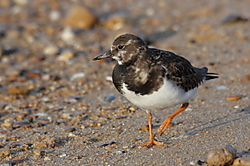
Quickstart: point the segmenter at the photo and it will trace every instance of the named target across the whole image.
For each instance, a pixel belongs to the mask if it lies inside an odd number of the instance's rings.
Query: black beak
[[[111,51],[110,50],[106,52],[100,55],[99,55],[93,59],[94,61],[108,58],[112,57]]]

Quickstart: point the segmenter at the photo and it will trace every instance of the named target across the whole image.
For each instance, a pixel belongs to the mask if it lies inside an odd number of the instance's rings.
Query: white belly
[[[187,92],[177,86],[171,82],[164,79],[164,84],[159,90],[152,93],[153,94],[145,95],[140,95],[128,90],[125,84],[123,84],[122,90],[124,93],[123,95],[132,103],[137,106],[141,108],[153,110],[155,109],[160,110],[174,105],[181,104],[188,102],[195,94],[197,90],[197,88],[190,90]]]

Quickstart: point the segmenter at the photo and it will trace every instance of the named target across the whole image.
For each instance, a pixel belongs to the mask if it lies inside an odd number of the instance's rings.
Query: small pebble
[[[34,153],[36,156],[43,156],[47,153],[45,151],[37,150],[35,150]]]
[[[111,101],[115,100],[116,96],[114,95],[110,95],[106,97],[105,100],[109,102],[111,102]]]
[[[120,29],[124,26],[125,26],[128,21],[129,20],[125,17],[120,15],[112,15],[107,21],[103,23],[105,25],[103,26],[109,29],[116,30]]]
[[[13,121],[9,119],[5,119],[3,125],[3,126],[7,127],[11,127],[13,125]]]
[[[60,19],[61,15],[59,11],[55,10],[54,10],[49,13],[49,17],[51,21],[56,21]]]
[[[41,98],[41,101],[46,102],[47,102],[51,99],[49,97],[45,96]]]
[[[241,157],[243,158],[239,158],[235,159],[232,166],[250,166],[250,157],[246,158],[248,157]]]
[[[216,87],[217,90],[223,90],[227,89],[227,86],[222,86],[224,85]]]
[[[33,144],[34,143],[25,143],[23,144],[27,145],[31,147]]]
[[[7,105],[8,104],[0,103],[0,110],[3,110]],[[1,83],[1,79],[0,81]]]
[[[110,145],[117,144],[117,143],[113,141],[109,143],[105,143],[98,145],[101,147]]]
[[[64,152],[64,154],[59,155],[59,157],[66,157],[67,156]]]
[[[227,16],[223,18],[221,22],[224,24],[229,24],[233,23],[242,22],[248,21],[248,19],[244,17],[240,16],[242,15],[236,14],[229,14],[231,15],[227,15]]]
[[[218,149],[209,151],[208,154],[207,160],[208,166],[221,166],[228,165],[232,164],[234,160],[236,157],[236,149],[230,145],[228,145],[224,148]]]
[[[23,6],[27,4],[28,2],[28,0],[14,0],[15,3],[21,6]]]
[[[18,51],[17,48],[5,47],[3,48],[2,49],[2,53],[0,54],[4,55],[8,55],[7,56],[12,54]],[[13,34],[15,35],[11,37],[16,38],[20,37],[19,36],[15,36],[16,34],[17,33],[19,32],[14,31],[17,32],[15,33]]]
[[[106,79],[108,81],[112,82],[112,77],[111,76],[107,76]]]
[[[242,83],[249,83],[250,81],[250,75],[245,75],[241,80]]]
[[[225,99],[228,101],[237,101],[241,99],[241,96],[230,96]]]
[[[70,119],[72,115],[69,113],[63,113],[62,116],[62,118],[66,119]]]
[[[4,139],[8,136],[5,134],[0,133],[0,139]],[[1,144],[0,147],[1,149]]]
[[[192,111],[194,109],[190,108],[188,108],[184,111]]]
[[[31,146],[35,149],[40,149],[47,148],[48,147],[46,143],[42,142],[37,142],[35,143]]]
[[[49,113],[45,112],[39,112],[32,115],[34,116],[41,117],[45,117],[49,116]]]
[[[138,110],[133,107],[129,107],[128,110],[130,112],[136,112]]]
[[[35,150],[34,153],[36,156],[41,156],[40,152],[42,151],[39,150]]]
[[[21,70],[14,68],[9,68],[8,70],[7,68],[5,72],[6,76],[12,77],[16,77],[20,75],[21,71]]]
[[[128,116],[115,116],[114,119],[123,119],[127,117]]]
[[[48,157],[44,157],[44,161],[47,161],[51,159]]]
[[[145,125],[141,126],[142,127],[138,130],[143,131],[149,131],[149,126],[148,125]]]
[[[52,148],[60,147],[60,144],[58,143],[54,143],[49,146]]]
[[[241,112],[245,113],[246,114],[250,114],[250,107],[246,107],[242,109]]]
[[[80,73],[75,73],[71,76],[70,80],[72,81],[76,79],[84,78],[86,74],[82,72],[78,72]]]
[[[5,157],[10,155],[11,153],[10,149],[3,149],[1,150],[0,151],[0,157]]]
[[[72,127],[67,127],[69,128],[65,128],[64,131],[69,132],[77,131],[76,130],[76,128]]]
[[[26,86],[18,85],[9,85],[7,90],[8,94],[15,95],[19,95],[19,94],[23,95],[27,95],[30,91],[28,90]]]
[[[27,128],[31,127],[31,123],[29,121],[23,120],[22,120],[15,122],[13,125],[14,128],[20,128],[18,127]]]
[[[120,151],[116,151],[118,152],[116,153],[123,154],[127,152],[124,150]]]
[[[91,122],[93,123],[89,123],[89,127],[98,127],[103,125],[101,123]]]
[[[88,103],[86,103],[82,102],[84,103],[80,103],[76,106],[83,107],[88,107]]]
[[[153,16],[155,14],[155,10],[154,9],[149,7],[149,8],[146,9],[146,14],[149,16]]]
[[[202,164],[207,163],[200,160],[196,161],[198,162],[192,161],[190,162],[190,166],[195,166],[204,165]]]
[[[31,72],[27,73],[27,78],[31,79],[40,78],[41,77],[41,73],[39,71],[37,72]]]
[[[98,145],[101,147],[111,145],[108,143],[104,143],[102,144]]]
[[[79,137],[79,134],[71,133],[70,133],[67,135],[71,138]]]
[[[68,103],[74,103],[78,102],[78,100],[74,98],[70,98],[68,101]]]
[[[198,164],[196,162],[192,161],[189,163],[191,166],[196,166]]]
[[[21,147],[22,150],[25,151],[29,150],[30,148],[30,146],[26,144],[23,144]]]
[[[66,27],[62,30],[61,35],[62,36],[60,36],[63,41],[68,42],[74,39],[75,36],[71,27]]]
[[[43,74],[42,76],[42,80],[49,81],[52,77],[52,75],[48,74]]]
[[[124,149],[135,148],[137,146],[133,145],[130,145],[122,147]]]
[[[58,53],[59,49],[58,47],[53,45],[48,45],[50,46],[47,46],[43,49],[43,53],[46,55],[53,56],[51,55],[56,55]]]
[[[74,56],[73,52],[70,50],[66,50],[68,51],[63,51],[58,57],[57,59],[60,61],[62,61],[66,62],[73,58]]]
[[[198,165],[201,165],[207,162],[199,160],[197,162]]]
[[[250,166],[250,148],[248,151],[244,151],[239,154],[240,158],[239,159],[239,163],[242,164],[238,166]]]
[[[65,19],[65,21],[64,21],[66,26],[70,26],[74,28],[81,29],[90,29],[97,21],[97,17],[87,8],[83,6],[76,5],[74,6],[73,6],[68,14]]]
[[[21,163],[22,163],[26,160],[24,159],[14,159],[16,160],[12,160],[5,162],[10,164],[10,166],[17,165],[21,165]],[[23,165],[24,165],[24,164],[23,163]]]

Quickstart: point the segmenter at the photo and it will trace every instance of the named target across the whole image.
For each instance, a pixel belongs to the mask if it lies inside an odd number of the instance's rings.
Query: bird
[[[112,73],[112,80],[115,87],[123,96],[133,104],[138,107],[146,110],[149,129],[149,141],[139,145],[140,146],[152,147],[154,145],[164,145],[163,143],[156,140],[155,137],[158,134],[162,135],[162,134],[171,124],[174,117],[184,111],[189,105],[189,101],[195,94],[199,86],[209,80],[218,78],[218,73],[209,73],[207,67],[197,68],[192,66],[190,62],[187,59],[172,52],[149,47],[141,38],[133,34],[126,33],[117,37],[113,42],[110,50],[93,58],[94,61],[111,58],[117,61]],[[180,105],[182,106],[166,118],[160,126],[155,135],[153,134],[152,119],[152,115],[151,111],[160,111],[176,105]]]

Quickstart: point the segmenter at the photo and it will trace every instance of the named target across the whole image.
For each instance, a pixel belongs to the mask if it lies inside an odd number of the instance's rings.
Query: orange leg
[[[180,108],[175,112],[166,118],[165,120],[161,125],[158,130],[156,134],[160,134],[158,133],[162,134],[169,126],[173,118],[177,115],[182,112],[188,107],[189,103],[185,103],[183,104],[182,104],[181,108]]]
[[[149,141],[138,146],[146,146],[150,148],[151,147],[154,145],[163,145],[163,143],[156,141],[153,135],[152,124],[152,115],[148,110],[147,115],[148,113],[148,118],[149,132]]]

